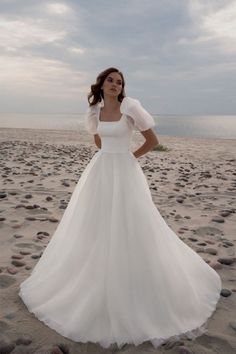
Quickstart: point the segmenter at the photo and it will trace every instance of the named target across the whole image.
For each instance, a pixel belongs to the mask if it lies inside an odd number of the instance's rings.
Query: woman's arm
[[[100,150],[101,148],[101,139],[99,135],[100,134],[94,134],[94,140],[96,145]]]
[[[159,144],[159,141],[156,135],[151,128],[144,131],[141,131],[141,133],[145,138],[146,140],[142,146],[132,154],[137,158],[143,155],[151,150],[157,145]]]

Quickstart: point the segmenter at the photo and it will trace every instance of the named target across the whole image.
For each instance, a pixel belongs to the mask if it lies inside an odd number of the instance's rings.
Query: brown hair
[[[111,67],[103,71],[97,76],[96,83],[91,85],[91,90],[88,95],[88,101],[90,106],[97,104],[99,102],[101,102],[104,97],[103,95],[103,91],[101,88],[102,85],[108,75],[113,72],[116,72],[121,76],[122,80],[122,90],[120,94],[118,96],[118,101],[121,102],[125,96],[124,85],[125,87],[125,82],[124,77],[121,71],[120,72],[117,68]],[[91,103],[90,101],[91,97],[92,99]]]

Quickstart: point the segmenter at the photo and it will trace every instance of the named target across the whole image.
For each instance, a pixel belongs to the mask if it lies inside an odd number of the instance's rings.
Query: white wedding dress
[[[122,118],[115,122],[100,121],[99,114],[103,102],[89,108],[86,117],[86,127],[91,134],[99,133],[103,147],[95,153],[81,175],[61,220],[55,232],[29,277],[20,284],[19,294],[30,312],[47,325],[62,335],[78,342],[95,342],[106,348],[115,342],[120,349],[126,342],[137,345],[149,339],[155,348],[170,339],[194,338],[206,332],[207,321],[215,310],[221,291],[221,277],[201,257],[181,240],[167,224],[154,204],[146,178],[139,163],[130,150],[131,132],[136,128],[141,131],[156,126],[153,118],[141,105],[139,101],[125,96],[120,107]]]

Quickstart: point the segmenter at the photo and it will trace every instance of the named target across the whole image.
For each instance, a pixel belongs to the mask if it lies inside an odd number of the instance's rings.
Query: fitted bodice
[[[130,150],[131,138],[132,134],[132,130],[129,125],[127,118],[125,114],[123,114],[119,121],[102,121],[98,120],[98,124],[97,131],[101,139],[101,151],[113,153],[120,152],[129,152]]]

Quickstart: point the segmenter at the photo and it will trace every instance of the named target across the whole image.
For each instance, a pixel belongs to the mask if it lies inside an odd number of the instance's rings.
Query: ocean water
[[[156,125],[155,129],[157,134],[164,135],[187,137],[211,138],[236,139],[236,115],[200,115],[202,116],[194,115],[153,115]],[[7,114],[0,113],[0,127],[26,128],[37,129],[37,128],[44,129],[74,130],[84,126],[84,114],[13,114],[5,113]]]

